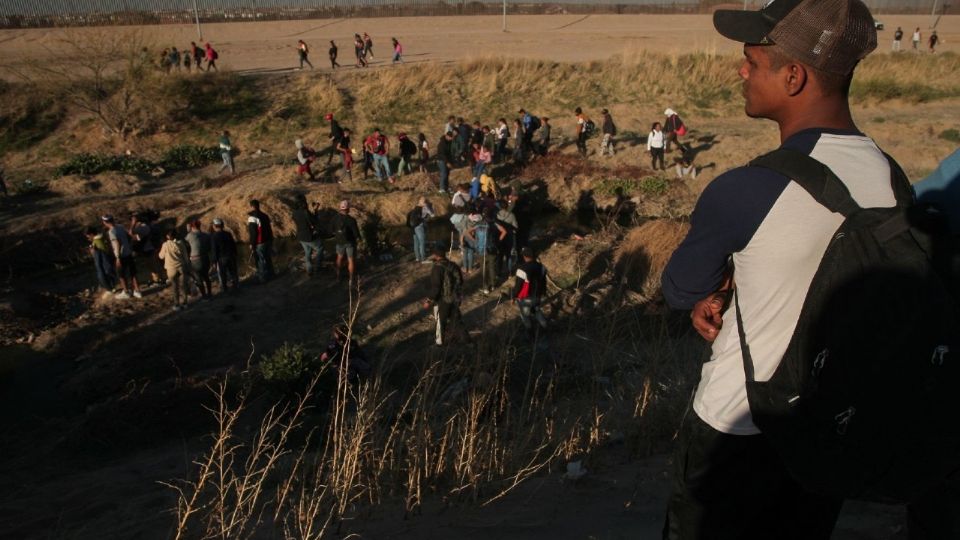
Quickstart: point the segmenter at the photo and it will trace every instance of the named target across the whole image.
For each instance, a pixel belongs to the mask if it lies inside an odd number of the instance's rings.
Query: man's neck
[[[813,128],[820,128],[853,131],[858,131],[854,122],[848,104],[845,100],[833,100],[825,99],[808,107],[799,107],[785,114],[783,118],[777,120],[780,130],[781,144],[798,132]]]

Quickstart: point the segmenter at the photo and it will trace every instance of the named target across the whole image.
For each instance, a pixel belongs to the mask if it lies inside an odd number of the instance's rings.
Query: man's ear
[[[799,63],[788,63],[784,68],[784,87],[787,93],[790,97],[794,97],[804,90],[808,82],[809,75],[806,67]]]

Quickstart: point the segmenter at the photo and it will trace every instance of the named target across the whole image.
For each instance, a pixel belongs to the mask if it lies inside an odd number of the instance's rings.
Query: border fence
[[[193,23],[197,16],[202,23],[220,22],[339,18],[500,14],[505,6],[509,14],[671,13],[708,13],[719,7],[742,7],[755,9],[764,3],[758,0],[732,1],[712,0],[556,0],[545,2],[508,0],[504,2],[493,0],[328,0],[319,2],[315,0],[1,0],[0,5],[0,28],[169,24]],[[928,13],[931,9],[929,1],[905,0],[865,0],[874,13]]]

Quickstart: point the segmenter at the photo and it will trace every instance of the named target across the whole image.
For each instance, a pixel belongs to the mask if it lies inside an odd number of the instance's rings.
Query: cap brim
[[[759,11],[721,10],[716,10],[713,17],[714,26],[719,33],[728,39],[747,44],[762,44],[769,33],[773,28],[774,24]]]

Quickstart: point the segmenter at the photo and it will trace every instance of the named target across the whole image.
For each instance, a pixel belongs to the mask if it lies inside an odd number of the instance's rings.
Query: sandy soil
[[[248,72],[266,72],[291,69],[297,62],[296,41],[303,38],[312,48],[312,62],[319,68],[329,68],[326,56],[328,40],[335,39],[340,49],[340,64],[351,66],[353,34],[367,32],[374,38],[375,65],[386,65],[390,58],[390,37],[396,37],[403,43],[406,62],[438,62],[482,56],[517,56],[562,61],[600,60],[629,50],[644,49],[675,53],[706,51],[738,53],[739,45],[723,38],[713,30],[710,15],[566,15],[536,16],[508,16],[508,32],[502,32],[502,18],[493,16],[352,19],[223,23],[203,25],[203,37],[219,50],[221,67]],[[54,29],[0,30],[0,57],[6,62],[16,59],[39,61],[56,53],[58,39],[66,32],[96,32],[102,29]],[[198,41],[194,25],[137,26],[147,40],[159,47],[187,47],[191,41]],[[912,28],[921,27],[925,42],[931,17],[912,15],[878,15],[887,28],[879,33],[878,52],[890,51],[893,33],[899,24],[906,33],[903,48],[910,49],[909,38]],[[942,40],[939,51],[960,51],[960,15],[948,15],[941,19],[937,30]],[[127,30],[131,27],[107,27],[110,32]]]

